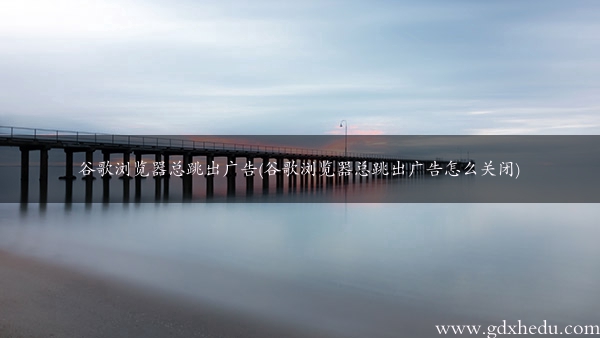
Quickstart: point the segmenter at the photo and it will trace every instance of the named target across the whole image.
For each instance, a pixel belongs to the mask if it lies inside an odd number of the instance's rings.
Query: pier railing
[[[194,140],[182,138],[171,138],[136,135],[121,135],[62,130],[0,126],[0,139],[23,140],[30,140],[44,142],[54,142],[71,143],[85,145],[108,145],[134,147],[146,147],[183,150],[184,151],[228,151],[253,152],[280,155],[291,154],[305,156],[311,155],[320,156],[340,156],[352,158],[381,159],[388,157],[381,154],[349,152],[291,147],[271,146],[221,142]]]

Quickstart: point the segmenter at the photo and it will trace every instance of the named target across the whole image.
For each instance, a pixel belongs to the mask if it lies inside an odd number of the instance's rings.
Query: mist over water
[[[163,292],[245,312],[279,322],[325,330],[351,337],[389,337],[408,332],[433,336],[436,324],[500,324],[503,319],[519,319],[538,326],[545,319],[557,324],[595,324],[600,307],[599,230],[594,221],[600,209],[597,204],[248,204],[229,203],[155,204],[50,204],[43,206],[29,204],[25,210],[18,204],[0,204],[0,249],[53,262],[106,278],[134,283]]]

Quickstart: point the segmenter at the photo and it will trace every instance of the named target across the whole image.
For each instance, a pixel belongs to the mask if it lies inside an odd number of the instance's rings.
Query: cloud
[[[42,43],[44,39],[66,39],[68,43],[78,46],[77,40],[104,40],[122,44],[134,41],[138,43],[150,43],[166,45],[184,45],[218,49],[252,49],[269,47],[279,49],[289,46],[292,40],[290,32],[278,22],[247,18],[234,18],[215,12],[209,5],[196,9],[203,15],[199,18],[182,19],[162,6],[140,1],[123,0],[119,1],[109,0],[59,0],[50,2],[41,0],[23,0],[3,3],[0,13],[0,37],[15,40],[12,46],[27,47],[28,40],[35,44]]]
[[[547,6],[461,1],[449,5],[438,2],[413,4],[386,1],[373,5],[359,2],[319,1],[290,2],[262,1],[235,1],[89,0],[21,0],[0,4],[0,111],[2,123],[111,132],[178,133],[340,134],[339,120],[349,120],[349,134],[397,134],[600,133],[598,85],[600,46],[594,37],[596,5],[584,10],[558,3]],[[517,9],[521,15],[510,15]]]

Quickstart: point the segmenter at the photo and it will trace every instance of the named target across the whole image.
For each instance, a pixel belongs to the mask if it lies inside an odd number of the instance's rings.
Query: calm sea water
[[[599,204],[331,204],[211,203],[71,204],[51,203],[44,206],[0,203],[0,249],[49,261],[107,278],[135,283],[177,296],[183,296],[288,324],[318,329],[350,337],[436,337],[435,324],[501,324],[501,320],[522,320],[529,324],[541,325],[543,319],[558,325],[576,325],[599,324],[600,302],[600,228],[598,224]]]

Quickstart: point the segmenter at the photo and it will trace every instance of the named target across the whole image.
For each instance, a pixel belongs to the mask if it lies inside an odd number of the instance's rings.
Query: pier
[[[245,165],[254,165],[256,160],[261,160],[262,187],[256,187],[254,178],[257,174],[254,169],[246,178],[246,194],[251,195],[257,188],[267,192],[273,183],[279,192],[286,186],[290,189],[303,188],[315,188],[356,183],[367,183],[371,181],[407,178],[411,172],[416,176],[426,174],[428,168],[436,167],[445,168],[451,161],[439,159],[430,160],[403,158],[387,155],[289,147],[190,140],[192,139],[131,135],[119,135],[0,126],[0,147],[19,147],[21,155],[20,172],[21,202],[27,203],[29,187],[30,152],[39,152],[40,174],[40,202],[45,202],[48,191],[48,152],[52,149],[63,149],[65,156],[64,174],[58,178],[66,181],[66,202],[72,194],[72,180],[76,179],[73,161],[74,153],[85,153],[85,163],[94,163],[94,153],[101,153],[104,162],[108,162],[119,156],[119,162],[128,164],[133,160],[140,164],[146,156],[152,156],[154,162],[163,162],[167,165],[165,175],[147,177],[155,179],[155,200],[168,199],[170,182],[173,177],[169,169],[174,156],[182,159],[182,169],[186,170],[194,162],[206,163],[204,168],[211,166],[216,159],[223,159],[236,170],[228,170],[226,177],[227,195],[236,196],[236,177]],[[92,174],[82,177],[85,181],[85,202],[92,202],[93,179],[103,179],[103,201],[107,202],[109,195],[109,180],[117,176]],[[117,177],[123,180],[123,201],[129,201],[131,181],[133,181],[135,201],[141,196],[141,182],[144,176],[127,174]],[[193,184],[193,175],[180,175],[184,200],[192,200]],[[215,175],[204,174],[207,198],[213,196],[215,188]],[[293,161],[298,165],[295,174],[285,174],[284,163]],[[279,170],[273,175],[266,174],[264,164],[272,163]],[[311,166],[315,169],[312,174],[300,174],[300,164]],[[463,170],[470,160],[453,161],[458,169]],[[325,175],[323,163],[329,163],[333,176]],[[393,175],[393,168],[403,167],[403,175]],[[345,175],[338,175],[341,169],[345,169]]]

